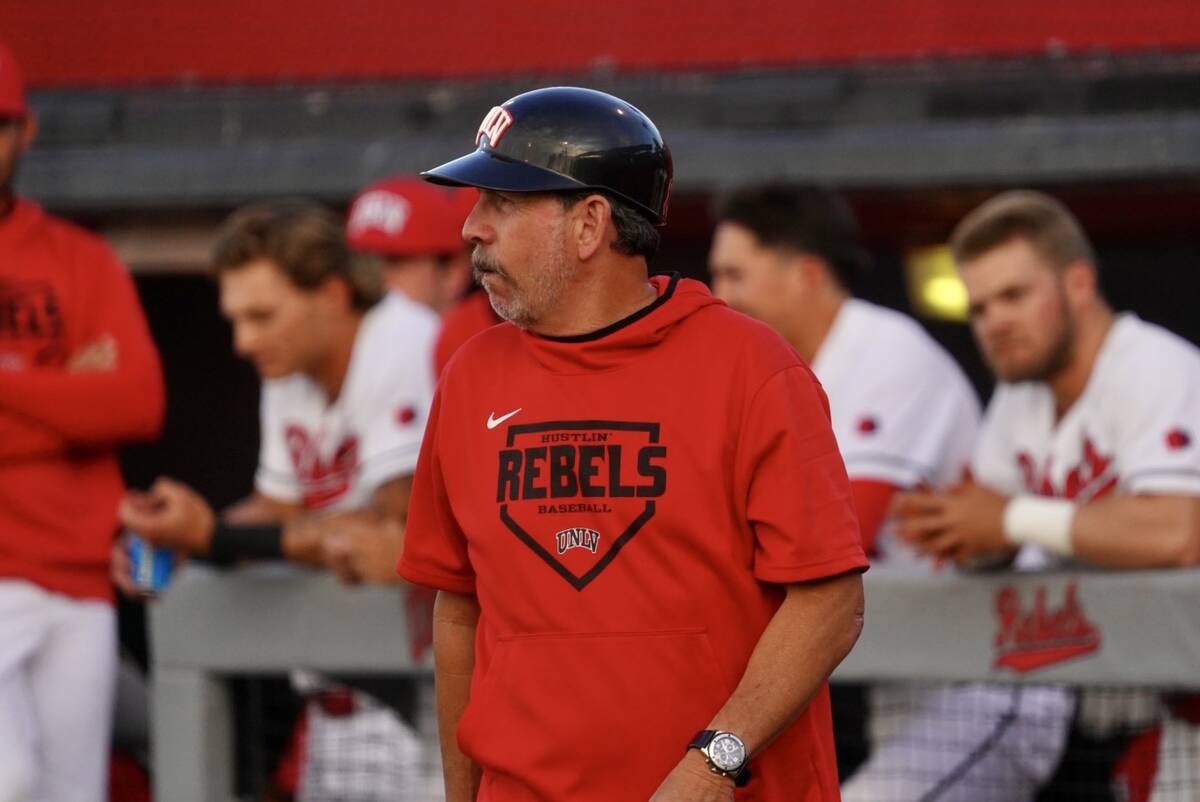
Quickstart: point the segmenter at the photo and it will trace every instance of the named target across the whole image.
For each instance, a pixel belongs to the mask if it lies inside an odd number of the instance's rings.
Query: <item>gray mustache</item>
[[[497,273],[503,276],[507,275],[499,261],[489,256],[477,247],[472,251],[471,258],[471,262],[473,271],[477,277],[483,271],[489,271]]]

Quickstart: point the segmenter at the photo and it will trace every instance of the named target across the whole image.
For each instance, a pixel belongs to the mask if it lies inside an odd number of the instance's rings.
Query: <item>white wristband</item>
[[[1003,529],[1006,539],[1014,545],[1035,544],[1059,555],[1070,555],[1072,551],[1071,529],[1077,506],[1068,500],[1035,496],[1016,496],[1005,505],[1003,520]]]

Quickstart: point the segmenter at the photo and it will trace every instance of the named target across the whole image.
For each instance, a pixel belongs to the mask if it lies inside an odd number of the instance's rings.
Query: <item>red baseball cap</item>
[[[347,235],[350,247],[356,251],[391,256],[413,256],[453,254],[466,248],[461,235],[462,226],[477,196],[477,191],[436,186],[414,177],[395,177],[373,183],[361,191],[351,204],[347,218]]]
[[[28,112],[25,95],[23,77],[20,67],[10,49],[0,42],[0,118],[15,118],[25,117]]]

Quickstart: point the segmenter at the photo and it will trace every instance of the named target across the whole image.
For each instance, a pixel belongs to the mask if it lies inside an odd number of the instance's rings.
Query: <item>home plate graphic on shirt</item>
[[[597,420],[571,420],[514,424],[507,426],[505,446],[498,455],[497,498],[499,519],[512,534],[572,586],[580,591],[597,578],[656,513],[656,501],[667,489],[667,447],[660,443],[659,423]]]

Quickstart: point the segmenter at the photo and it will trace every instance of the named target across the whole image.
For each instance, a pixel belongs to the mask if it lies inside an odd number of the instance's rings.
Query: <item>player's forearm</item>
[[[57,433],[44,425],[4,410],[0,408],[0,466],[30,460],[43,459],[60,455],[69,450],[69,443]]]
[[[1100,566],[1131,569],[1192,566],[1200,564],[1200,498],[1184,496],[1121,496],[1104,499],[1078,507],[1071,528],[1071,546],[1074,557]]]
[[[229,506],[222,511],[221,518],[230,524],[254,524],[289,521],[301,512],[301,506],[273,499],[257,492]]]
[[[52,429],[71,444],[86,447],[104,447],[154,438],[161,429],[165,410],[165,393],[156,358],[148,364],[127,366],[111,372],[70,373],[56,369],[38,369],[20,372],[0,373],[0,406]]]
[[[820,581],[789,586],[787,597],[759,639],[737,688],[708,728],[730,731],[742,738],[751,754],[759,752],[800,714],[857,640],[863,624],[863,595],[861,577],[858,572]]]
[[[474,802],[480,783],[480,768],[459,749],[457,741],[458,723],[469,701],[471,677],[474,667],[474,644],[479,612],[476,596],[439,591],[434,608],[433,638],[438,719],[446,794],[446,802]]]

